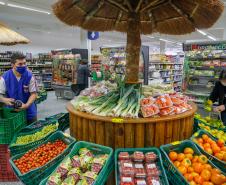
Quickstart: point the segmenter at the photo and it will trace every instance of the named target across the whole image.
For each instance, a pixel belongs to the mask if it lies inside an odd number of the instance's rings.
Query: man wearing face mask
[[[220,105],[215,108],[214,109],[215,112],[217,112],[221,113],[221,118],[224,123],[225,126],[226,124],[226,70],[222,70],[219,77],[219,81],[216,82],[212,92],[211,93],[209,99],[213,102],[219,101],[218,102],[219,104]]]
[[[37,120],[37,108],[34,102],[36,100],[37,96],[37,88],[36,81],[34,77],[31,72],[27,69],[25,56],[23,54],[19,53],[14,53],[11,58],[12,69],[9,70],[4,73],[0,80],[0,92],[1,96],[0,99],[5,105],[9,106],[13,106],[14,100],[18,100],[22,101],[22,106],[18,109],[22,109],[26,110],[27,114],[27,123],[29,124]]]

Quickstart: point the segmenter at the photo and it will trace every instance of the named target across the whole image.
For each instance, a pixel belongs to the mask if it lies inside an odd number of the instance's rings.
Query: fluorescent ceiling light
[[[196,29],[199,33],[205,36],[208,34],[203,31],[198,29]]]
[[[161,41],[173,43],[177,43],[174,41],[172,41],[165,39],[160,38],[159,40]]]
[[[154,39],[156,37],[150,36],[146,36],[149,38]]]
[[[217,39],[211,36],[207,36],[208,38],[214,41],[218,40]]]
[[[177,43],[177,45],[182,46],[182,43]]]
[[[50,15],[51,13],[46,11],[32,8],[22,6],[14,4],[12,4],[8,3],[7,6],[16,8],[23,9],[36,12],[43,13]]]
[[[5,5],[5,2],[0,1],[0,5]]]

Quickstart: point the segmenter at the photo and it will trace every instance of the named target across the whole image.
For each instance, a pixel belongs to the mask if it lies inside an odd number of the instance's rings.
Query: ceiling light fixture
[[[5,5],[5,2],[0,1],[0,5]]]
[[[149,38],[154,39],[156,37],[150,36],[146,36]]]
[[[36,12],[42,13],[50,15],[51,13],[46,11],[32,8],[22,6],[14,4],[8,3],[7,6],[16,8],[23,9]]]
[[[159,40],[161,41],[173,43],[177,43],[174,41],[172,41],[165,39],[160,38]]]
[[[214,41],[218,40],[217,39],[213,37],[208,35],[207,37],[212,40]]]
[[[203,31],[198,29],[196,29],[196,30],[196,31],[205,36],[208,34]]]

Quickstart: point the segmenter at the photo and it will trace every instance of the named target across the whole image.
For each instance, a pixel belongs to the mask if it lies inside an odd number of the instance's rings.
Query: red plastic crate
[[[9,161],[10,157],[10,153],[8,147],[8,145],[0,145],[0,182],[7,182],[18,181],[18,180],[13,171],[11,168]]]

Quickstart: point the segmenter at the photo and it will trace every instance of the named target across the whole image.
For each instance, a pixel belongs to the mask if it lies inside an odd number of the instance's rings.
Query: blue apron
[[[17,79],[14,73],[13,74],[13,70],[8,70],[8,71],[4,73],[2,77],[4,78],[6,87],[6,95],[8,98],[12,98],[16,100],[21,100],[24,104],[27,103],[28,100],[30,96],[29,88],[29,84],[32,77],[32,73],[28,71],[25,72],[21,77],[19,81]],[[37,116],[37,108],[34,102],[27,110],[27,120],[31,120]]]

